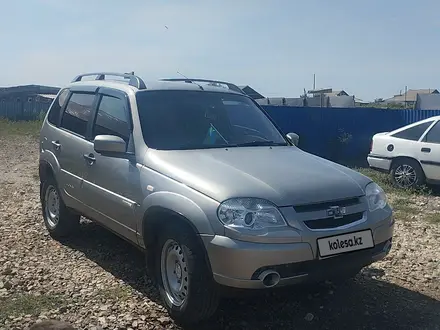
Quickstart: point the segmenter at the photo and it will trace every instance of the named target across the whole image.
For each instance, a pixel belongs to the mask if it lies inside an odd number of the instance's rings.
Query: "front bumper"
[[[256,243],[240,241],[223,236],[207,236],[203,237],[215,281],[220,284],[229,287],[248,289],[262,289],[267,288],[258,277],[263,271],[270,270],[278,272],[280,279],[276,287],[297,284],[310,281],[330,279],[346,273],[369,265],[384,258],[389,252],[391,248],[394,223],[389,217],[373,230],[374,248],[352,252],[319,260],[316,249],[316,241],[287,244],[265,243]]]

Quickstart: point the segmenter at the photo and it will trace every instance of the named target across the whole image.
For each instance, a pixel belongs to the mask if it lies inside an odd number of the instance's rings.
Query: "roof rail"
[[[90,76],[97,76],[95,80],[106,80],[105,77],[108,76],[113,76],[122,77],[126,79],[129,79],[129,85],[135,87],[139,89],[146,89],[146,85],[144,81],[138,76],[133,73],[135,72],[128,73],[124,73],[104,72],[98,72],[94,73],[87,73],[76,76],[72,81],[73,82],[77,82],[81,81],[83,77]]]
[[[239,87],[231,83],[226,82],[222,81],[213,80],[205,79],[200,79],[194,78],[196,79],[190,78],[171,78],[167,79],[161,79],[162,81],[166,81],[185,82],[189,83],[198,82],[204,82],[222,84],[226,85],[230,90],[237,92],[241,94],[245,94]]]

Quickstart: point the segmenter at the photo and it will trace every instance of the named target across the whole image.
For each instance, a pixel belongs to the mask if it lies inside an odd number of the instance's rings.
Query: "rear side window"
[[[94,125],[92,138],[94,138],[98,135],[115,135],[122,138],[128,143],[130,132],[130,122],[128,116],[128,109],[124,100],[115,97],[103,95],[98,108],[96,120]]]
[[[433,143],[440,144],[440,122],[437,122],[431,129],[427,134],[423,140],[429,143]]]
[[[58,124],[61,113],[61,110],[65,103],[68,95],[69,91],[68,89],[63,89],[59,94],[53,103],[51,108],[50,108],[48,116],[48,120],[51,124],[56,125]]]
[[[404,139],[408,140],[417,141],[428,128],[432,123],[434,121],[430,121],[428,122],[422,123],[402,131],[394,134],[393,137]]]
[[[81,136],[85,137],[86,135],[88,122],[91,116],[93,104],[95,98],[95,94],[79,93],[73,93],[68,102],[62,118],[61,127],[62,127]]]

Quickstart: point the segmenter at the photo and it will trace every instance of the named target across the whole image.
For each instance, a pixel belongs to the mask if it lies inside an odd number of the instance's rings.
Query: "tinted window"
[[[123,138],[127,143],[130,135],[130,128],[129,121],[127,116],[128,112],[125,101],[118,98],[113,97],[109,96],[103,96],[100,102],[94,127],[93,132],[93,138],[97,135],[115,135]]]
[[[410,140],[417,141],[432,123],[434,121],[430,121],[412,127],[395,134],[392,136],[399,138]]]
[[[95,94],[75,93],[70,97],[62,118],[61,127],[78,134],[82,136],[86,136],[88,121],[91,115]]]
[[[424,139],[424,141],[431,143],[436,143],[440,144],[440,122],[437,122],[426,135]]]
[[[60,92],[58,96],[53,103],[50,110],[49,109],[48,120],[51,124],[57,125],[59,121],[60,116],[62,107],[63,107],[66,101],[69,91],[68,89],[65,89]]]
[[[263,112],[246,96],[224,93],[201,91],[150,91],[140,92],[136,94],[143,135],[147,145],[156,149],[192,149],[222,147],[237,147],[251,145],[286,145],[285,139]]]

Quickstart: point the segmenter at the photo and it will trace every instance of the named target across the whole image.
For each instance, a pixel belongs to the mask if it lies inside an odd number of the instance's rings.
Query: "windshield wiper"
[[[242,143],[230,145],[231,146],[237,147],[254,146],[284,146],[288,145],[285,143],[281,143],[268,140],[266,141],[253,141]]]
[[[171,150],[187,150],[206,149],[225,148],[229,147],[229,145],[228,144],[214,145],[216,144],[211,145],[205,144],[195,144],[193,145],[185,145],[172,148],[168,149]]]

